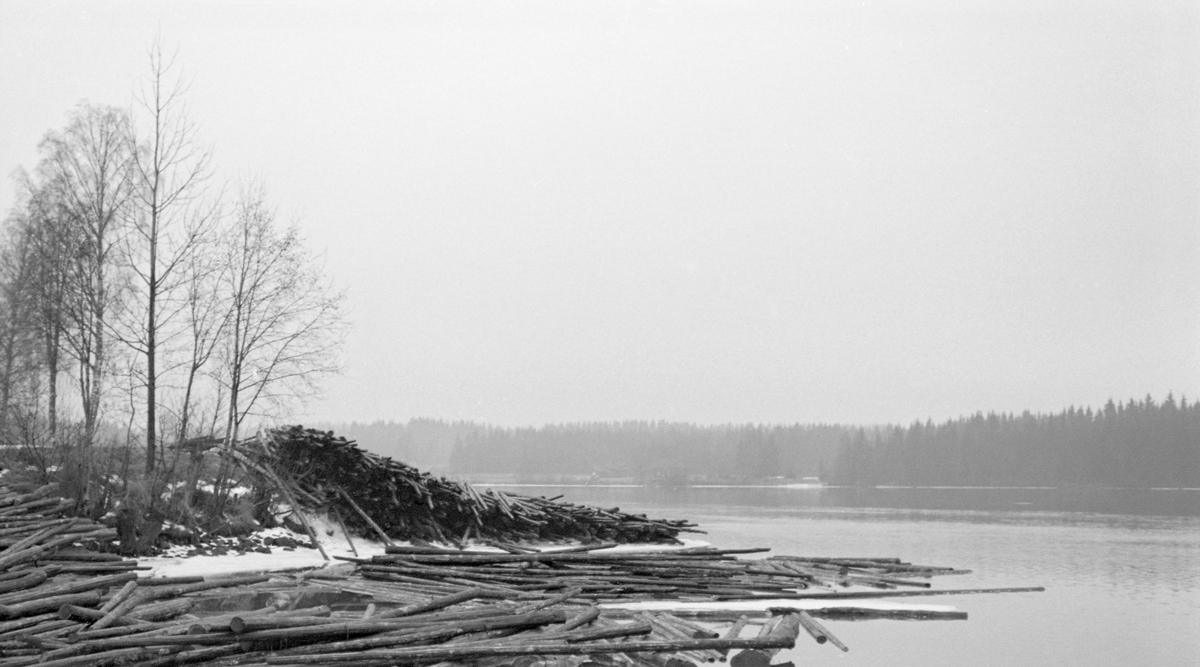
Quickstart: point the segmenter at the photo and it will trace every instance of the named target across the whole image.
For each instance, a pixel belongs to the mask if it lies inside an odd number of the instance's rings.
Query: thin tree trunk
[[[151,247],[150,292],[148,306],[147,357],[147,393],[146,458],[145,470],[147,474],[151,473],[155,466],[156,444],[156,305],[155,281],[156,283],[155,256],[155,246],[152,242]]]
[[[47,359],[48,391],[48,404],[47,408],[48,434],[51,442],[55,441],[57,429],[57,382],[59,359],[59,332],[57,326],[53,326],[47,333],[45,339]]]

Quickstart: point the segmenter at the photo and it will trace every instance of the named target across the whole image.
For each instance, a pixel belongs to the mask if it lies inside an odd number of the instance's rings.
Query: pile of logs
[[[49,486],[26,494],[0,489],[0,591],[0,667],[101,667],[107,665],[343,665],[348,667],[466,661],[479,667],[514,665],[566,667],[684,667],[727,660],[735,667],[766,667],[781,649],[793,647],[802,628],[818,642],[845,648],[817,619],[899,618],[929,620],[962,619],[959,612],[916,612],[857,608],[843,602],[810,611],[781,607],[756,612],[639,610],[636,603],[770,599],[774,605],[801,598],[840,601],[853,598],[1040,589],[930,590],[929,578],[963,571],[905,563],[896,559],[738,558],[765,549],[725,550],[709,548],[612,551],[603,543],[543,552],[499,541],[485,552],[427,546],[391,546],[381,555],[303,574],[253,574],[220,578],[192,577],[138,578],[137,562],[84,549],[90,542],[112,542],[115,532],[88,521],[58,516],[65,507]],[[858,585],[877,590],[844,593],[841,588]]]
[[[462,545],[470,540],[618,542],[676,542],[680,532],[697,532],[695,524],[680,520],[655,520],[629,513],[495,491],[430,475],[400,462],[361,450],[355,443],[327,432],[292,426],[275,429],[236,444],[225,453],[252,476],[259,487],[282,492],[283,500],[309,510],[333,512],[358,534],[382,539],[419,540]]]

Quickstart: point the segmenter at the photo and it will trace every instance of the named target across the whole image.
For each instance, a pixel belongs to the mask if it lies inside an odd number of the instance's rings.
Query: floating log
[[[818,644],[822,644],[827,641],[840,649],[844,652],[848,652],[849,648],[808,614],[806,611],[801,611],[793,615],[798,619],[799,624],[816,640]]]

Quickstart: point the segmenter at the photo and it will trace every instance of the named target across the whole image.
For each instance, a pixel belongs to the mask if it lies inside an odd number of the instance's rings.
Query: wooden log
[[[255,574],[253,575],[240,575],[222,578],[205,579],[201,582],[178,585],[165,585],[142,591],[149,599],[161,599],[214,589],[240,587],[270,581],[271,576],[263,574]]]
[[[233,656],[241,651],[241,646],[235,645],[206,647],[176,652],[157,658],[137,662],[137,667],[172,667],[179,665],[201,663],[215,667],[222,666],[218,659]],[[255,654],[245,654],[237,657],[236,665],[247,664],[263,664],[257,661]]]
[[[709,628],[705,628],[685,620],[672,613],[662,613],[657,615],[657,618],[678,628],[684,632],[688,637],[698,639],[705,638],[712,639],[721,637],[721,634]]]
[[[824,643],[828,641],[840,649],[844,652],[848,652],[849,648],[827,630],[818,622],[814,619],[805,611],[801,611],[793,615],[798,618],[801,626],[820,644]]]
[[[348,529],[339,512],[335,510],[333,513],[339,527],[342,531],[352,552],[356,557],[359,555],[349,530]]]
[[[1045,592],[1045,587],[1017,587],[1013,588],[946,589],[936,590],[904,591],[857,592],[814,593],[810,594],[806,593],[772,595],[773,599],[837,600],[846,599],[873,599],[878,598],[971,594]],[[762,599],[761,596],[743,595],[728,595],[721,598],[727,600]]]
[[[15,517],[0,521],[0,536],[7,538],[14,535],[19,535],[40,530],[59,524],[73,523],[76,519],[72,517],[57,519],[46,519],[42,517]]]
[[[749,621],[748,616],[742,613],[733,623],[723,636],[724,639],[738,639]],[[721,656],[720,660],[724,662],[725,658],[728,654],[728,649],[721,649],[719,652]]]
[[[48,633],[52,633],[64,630],[69,631],[78,625],[74,622],[65,620],[51,620],[41,622],[32,627],[23,630],[7,632],[0,636],[0,641],[7,641],[15,639],[20,636],[31,635],[35,634],[40,636],[44,636]]]
[[[762,647],[764,648],[747,648],[734,655],[730,660],[731,667],[768,667],[772,658],[779,649]],[[783,617],[774,614],[766,623],[760,627],[758,638],[763,639],[772,636],[774,630]]]
[[[394,618],[424,613],[461,603],[470,600],[485,597],[496,597],[492,592],[481,588],[471,588],[463,591],[422,603],[377,613],[375,617],[379,619]]]
[[[58,609],[58,616],[64,620],[89,621],[95,621],[104,618],[107,614],[107,612],[91,608],[83,607],[72,604],[63,604]],[[115,624],[123,626],[132,626],[145,624],[136,620],[125,617],[117,618]]]
[[[44,527],[40,525],[38,530],[30,535],[14,542],[0,553],[0,559],[22,551],[46,541],[55,536],[65,532],[75,525],[76,521],[72,519],[64,521],[49,521]]]
[[[118,562],[127,562],[136,565],[136,561],[128,560],[117,554],[92,551],[81,548],[67,548],[56,551],[50,558],[56,561],[68,561],[103,562],[115,563]]]
[[[594,606],[589,605],[586,609],[575,616],[567,620],[562,626],[557,629],[558,632],[568,632],[589,624],[596,620],[601,614],[600,609]]]
[[[205,582],[205,577],[196,575],[193,576],[154,577],[139,578],[137,581],[140,586],[175,586]]]
[[[46,613],[13,620],[0,622],[0,636],[22,631],[48,621],[60,620],[57,613]]]
[[[676,639],[685,640],[696,639],[691,630],[672,622],[673,617],[669,614],[660,612],[656,614],[644,613],[638,617],[650,623],[657,634],[664,639]],[[697,663],[715,662],[723,658],[725,654],[715,650],[707,650],[703,651],[686,651],[678,654]]]
[[[38,663],[39,667],[105,667],[109,665],[123,664],[136,659],[144,654],[144,650],[140,648],[121,649],[68,657]]]
[[[91,629],[96,630],[106,628],[121,621],[124,615],[143,602],[147,601],[148,597],[143,593],[138,593],[128,597],[107,611],[102,617],[98,619],[92,624]],[[123,625],[127,623],[119,623]]]
[[[293,509],[295,514],[306,531],[310,539],[319,551],[326,562],[331,561],[327,553],[326,553],[309,521],[300,507],[290,489],[279,477],[272,472],[268,470],[272,479],[273,479],[289,504]]]
[[[28,570],[19,577],[0,582],[0,595],[11,592],[29,589],[39,585],[46,581],[48,577],[46,570],[42,569]]]
[[[14,604],[6,604],[0,605],[0,619],[7,620],[24,616],[34,615],[56,610],[63,605],[71,605],[90,606],[98,604],[101,596],[97,591],[83,592],[52,596],[42,598]]]
[[[60,535],[46,542],[30,546],[19,550],[6,550],[0,557],[0,571],[18,564],[39,559],[44,554],[60,546],[66,545],[84,539],[106,537],[113,531],[104,530],[89,533],[65,535]]]
[[[532,611],[553,606],[567,601],[581,593],[583,589],[576,587],[572,587],[560,593],[540,601],[532,603],[527,607],[526,611]]]
[[[132,581],[138,576],[132,572],[99,577],[83,578],[56,584],[39,586],[33,589],[10,593],[0,596],[0,605],[10,605],[43,598],[84,592],[98,589],[102,589]]]
[[[647,622],[639,622],[629,625],[604,628],[597,628],[565,639],[567,643],[574,644],[605,639],[622,638],[641,635],[649,635],[653,630],[653,626]]]
[[[128,564],[116,563],[90,563],[60,562],[52,560],[40,561],[47,566],[56,566],[60,574],[75,574],[79,575],[90,574],[103,574],[151,570],[151,566],[142,566],[130,560]]]
[[[398,627],[392,631],[381,633],[374,636],[325,644],[315,644],[283,650],[279,654],[296,655],[309,655],[349,651],[360,651],[398,646],[427,644],[444,641],[470,633],[498,631],[543,626],[564,618],[563,613],[542,611],[530,614],[510,615],[499,615],[455,622],[431,622],[410,627]]]
[[[463,631],[459,626],[450,626],[407,628],[381,633],[370,637],[303,646],[276,651],[275,655],[313,655],[346,652],[360,652],[376,649],[410,645],[422,645],[439,643],[460,636]]]
[[[394,546],[394,543],[372,518],[365,513],[344,489],[339,488],[340,493],[355,512],[378,534],[386,546]]]
[[[265,662],[276,665],[338,663],[362,661],[366,664],[391,664],[399,662],[421,662],[470,659],[482,656],[571,655],[626,653],[671,653],[680,651],[731,648],[790,648],[794,643],[794,638],[767,637],[751,639],[699,639],[687,641],[647,641],[641,640],[608,644],[580,642],[530,642],[513,645],[465,644],[459,645],[390,649],[309,655],[270,655]]]
[[[115,594],[104,603],[98,611],[104,614],[106,614],[133,595],[138,588],[139,582],[135,579],[129,581]]]
[[[827,620],[859,621],[868,620],[901,620],[922,621],[945,620],[968,620],[968,613],[960,611],[937,611],[898,609],[888,609],[884,610],[864,608],[842,607],[831,607],[822,609],[806,610],[810,616]]]
[[[392,621],[382,620],[352,621],[337,623],[309,625],[301,627],[258,630],[238,634],[214,633],[181,637],[169,636],[143,636],[139,635],[98,640],[92,645],[103,649],[165,645],[220,644],[235,641],[245,644],[256,642],[277,642],[283,640],[310,642],[321,638],[376,634],[397,629],[397,619]],[[542,611],[520,617],[510,616],[493,619],[482,619],[473,623],[473,627],[487,629],[517,625],[542,625],[563,621],[566,615],[560,611]]]
[[[187,613],[191,610],[195,602],[195,598],[176,598],[152,604],[144,605],[127,613],[125,618],[153,622],[169,620]]]

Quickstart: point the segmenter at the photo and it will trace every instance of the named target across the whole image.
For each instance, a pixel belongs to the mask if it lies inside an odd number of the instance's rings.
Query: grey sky
[[[1200,399],[1200,18],[1192,1],[671,2],[421,3],[0,3],[0,173],[35,164],[37,142],[79,99],[123,105],[147,67],[146,49],[159,32],[192,81],[189,101],[224,177],[260,176],[286,216],[295,216],[349,298],[354,330],[348,341],[345,372],[306,416],[337,421],[428,416],[513,424],[638,418],[718,422],[875,422],[950,417],[979,410],[1048,410],[1171,391]],[[13,188],[0,187],[0,209],[12,205]]]

